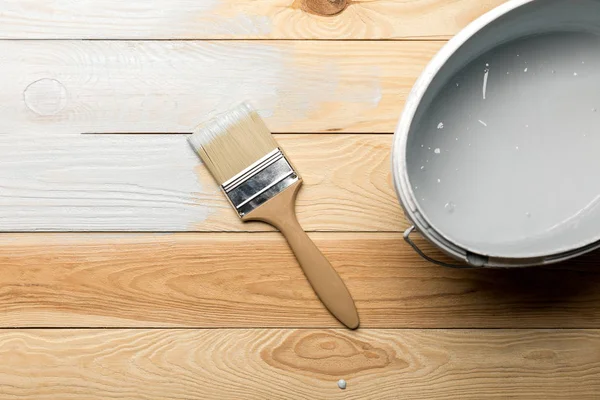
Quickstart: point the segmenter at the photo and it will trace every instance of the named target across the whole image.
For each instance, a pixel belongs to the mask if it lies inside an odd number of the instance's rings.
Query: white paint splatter
[[[379,81],[375,84],[374,94],[371,100],[371,104],[374,108],[378,106],[381,101],[382,97],[382,90]]]
[[[485,121],[479,120],[478,121],[479,123],[486,127],[488,126],[487,123],[483,122]]]
[[[489,69],[486,69],[484,74],[482,91],[483,93],[483,99],[486,100],[487,87],[488,83]]]

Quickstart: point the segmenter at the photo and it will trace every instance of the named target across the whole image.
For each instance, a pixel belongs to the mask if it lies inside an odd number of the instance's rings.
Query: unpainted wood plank
[[[461,399],[596,399],[600,386],[600,332],[596,330],[570,330],[548,331],[524,330],[373,330],[353,332],[333,330],[0,330],[0,390],[4,399],[102,399],[265,399]],[[347,381],[347,390],[341,391],[335,382],[342,378]]]
[[[273,230],[268,225],[260,223],[243,224],[183,135],[12,135],[0,135],[0,231],[260,231]],[[298,218],[306,230],[345,231],[396,231],[407,227],[391,184],[390,153],[391,135],[299,135],[274,135],[298,169],[305,182],[297,202]]]
[[[0,235],[0,327],[340,327],[317,300],[280,233],[246,234],[6,234]],[[586,256],[561,267],[503,270],[455,270],[436,266],[422,260],[402,240],[401,234],[333,233],[313,233],[312,237],[343,278],[356,302],[363,328],[600,328],[600,272],[597,267],[599,256]],[[442,258],[431,247],[420,243],[426,253]]]
[[[318,132],[393,132],[410,89],[423,68],[443,42],[382,42],[352,41],[343,43],[318,41],[83,41],[0,41],[0,74],[6,77],[0,95],[0,131],[14,134],[35,133],[44,135],[89,132],[147,132],[152,133],[191,132],[195,126],[240,102],[247,101],[255,106],[266,120],[268,127],[275,133]]]
[[[69,0],[23,0],[19,1],[1,0],[0,5],[0,38],[15,39],[269,39],[405,39],[426,38],[445,39],[454,34],[472,20],[506,0],[406,0],[338,1],[340,7],[332,11],[343,10],[340,14],[325,16],[329,0],[152,0],[136,3],[111,0],[73,2]]]

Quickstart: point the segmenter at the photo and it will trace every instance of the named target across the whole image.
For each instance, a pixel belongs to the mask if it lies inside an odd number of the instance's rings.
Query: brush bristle
[[[219,185],[221,185],[278,147],[277,143],[262,119],[250,106],[244,103],[236,107],[198,127],[188,140],[192,146],[199,155]]]

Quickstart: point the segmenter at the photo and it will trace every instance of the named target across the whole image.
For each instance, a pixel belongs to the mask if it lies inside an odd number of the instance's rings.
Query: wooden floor
[[[599,399],[600,391],[600,259],[597,253],[560,266],[518,270],[449,270],[424,262],[402,241],[402,233],[407,226],[391,185],[390,152],[392,133],[412,85],[428,61],[454,33],[504,0],[275,0],[148,0],[144,1],[0,0],[0,325],[0,399],[374,399]],[[300,222],[338,270],[356,301],[362,324],[358,331],[345,331],[316,298],[281,235],[264,224],[241,224],[185,139],[194,126],[243,99],[257,107],[306,180],[297,204]],[[428,253],[441,257],[431,246],[419,241]],[[348,381],[345,391],[336,386],[339,378]]]

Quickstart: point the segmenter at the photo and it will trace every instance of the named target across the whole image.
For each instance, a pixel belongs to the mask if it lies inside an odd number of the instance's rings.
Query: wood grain
[[[5,80],[0,95],[0,132],[16,135],[33,134],[40,136],[87,132],[147,132],[152,133],[191,132],[195,126],[242,101],[255,105],[274,133],[337,132],[366,133],[393,132],[410,89],[425,65],[442,46],[443,42],[377,42],[355,41],[341,43],[320,41],[66,41],[6,41],[0,41],[0,75],[12,77]]]
[[[390,183],[390,137],[410,89],[428,61],[453,34],[504,0],[149,0],[144,2],[49,0],[0,0],[0,154],[0,384],[0,399],[312,399],[597,399],[600,388],[600,281],[598,252],[556,267],[506,270],[451,270],[428,264],[403,243],[401,231],[407,227]],[[362,324],[358,332],[328,329],[341,327],[317,299],[282,236],[263,223],[242,224],[181,134],[244,99],[255,105],[306,181],[297,203],[300,222],[340,274],[356,301]],[[418,244],[437,259],[445,257],[419,239]],[[99,233],[95,231],[153,231],[185,233]],[[349,382],[344,392],[335,383],[342,377]]]
[[[224,233],[201,234],[0,234],[0,327],[340,327],[315,296],[281,235],[277,233],[238,234]],[[434,266],[422,260],[403,242],[400,234],[334,233],[316,233],[310,235],[344,280],[356,303],[363,328],[600,328],[600,274],[597,255],[586,256],[563,266],[551,268],[500,270],[455,270]],[[420,243],[427,253],[442,258],[431,247]]]
[[[243,224],[183,135],[66,135],[56,136],[0,135],[0,231],[261,231],[272,230],[268,225],[260,223]],[[305,181],[297,203],[297,212],[303,228],[310,231],[398,231],[406,226],[391,184],[390,155],[391,135],[327,135],[276,135],[276,139],[288,153]]]
[[[596,330],[533,331],[529,330],[374,330],[351,333],[333,330],[18,330],[0,332],[0,384],[2,399],[12,398],[41,400],[74,399],[232,399],[436,399],[596,399],[600,386],[600,332]],[[345,391],[338,389],[336,383],[341,377],[349,383]]]
[[[348,1],[348,7],[325,7],[330,0],[260,0],[150,0],[133,4],[116,0],[74,2],[70,0],[54,0],[50,1],[24,0],[17,1],[1,0],[0,5],[0,38],[15,39],[258,39],[410,39],[425,38],[446,39],[477,17],[496,6],[502,4],[506,0],[402,0]],[[322,16],[340,10],[344,10],[335,16]]]

